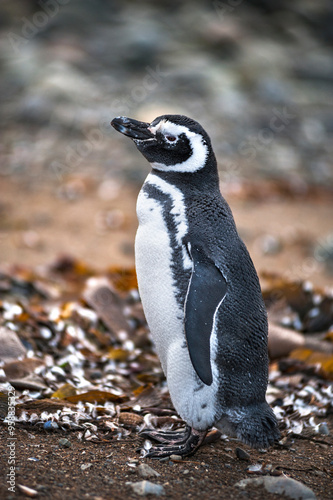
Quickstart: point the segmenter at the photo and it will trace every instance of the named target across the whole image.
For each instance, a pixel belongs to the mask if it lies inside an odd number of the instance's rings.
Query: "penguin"
[[[157,443],[149,449],[148,457],[163,458],[175,453],[182,456],[192,455],[203,442],[209,429],[214,426],[224,433],[256,448],[267,448],[280,438],[276,417],[265,398],[268,381],[267,315],[256,270],[245,245],[238,234],[230,207],[220,192],[216,158],[208,135],[199,123],[183,115],[163,115],[148,123],[121,116],[113,119],[111,125],[119,132],[133,140],[137,148],[151,165],[151,170],[140,191],[137,202],[138,229],[135,240],[135,260],[139,291],[148,325],[166,378],[171,399],[176,410],[186,424],[185,431],[161,431],[149,428],[140,433]]]

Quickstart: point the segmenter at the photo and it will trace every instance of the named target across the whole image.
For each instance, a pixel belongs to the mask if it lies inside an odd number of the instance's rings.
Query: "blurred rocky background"
[[[148,121],[163,113],[182,113],[199,120],[211,136],[219,162],[222,190],[232,206],[240,230],[259,269],[271,269],[278,261],[281,270],[294,276],[326,283],[331,277],[333,257],[332,199],[333,179],[332,157],[333,113],[333,2],[329,0],[254,0],[196,1],[38,0],[2,0],[0,7],[0,124],[1,134],[0,167],[1,196],[0,203],[0,249],[2,262],[37,265],[51,260],[60,253],[71,253],[98,266],[113,263],[132,266],[136,194],[148,171],[147,165],[129,141],[115,133],[109,123],[114,116],[125,115]]]

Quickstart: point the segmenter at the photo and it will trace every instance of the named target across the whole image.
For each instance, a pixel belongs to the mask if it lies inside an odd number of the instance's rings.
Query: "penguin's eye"
[[[166,135],[165,138],[166,138],[168,142],[174,142],[178,139],[174,136],[172,135]]]

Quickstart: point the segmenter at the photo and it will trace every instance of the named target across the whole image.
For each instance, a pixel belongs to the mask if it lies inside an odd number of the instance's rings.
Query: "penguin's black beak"
[[[111,121],[111,125],[119,132],[135,140],[145,140],[155,138],[148,128],[150,125],[149,123],[141,122],[127,117],[121,116],[115,118]]]

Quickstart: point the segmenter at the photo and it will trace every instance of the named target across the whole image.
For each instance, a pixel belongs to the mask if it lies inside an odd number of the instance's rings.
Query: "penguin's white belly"
[[[199,430],[208,428],[214,424],[216,411],[215,404],[218,380],[214,378],[211,386],[207,386],[201,382],[194,370],[189,355],[186,343],[184,328],[184,311],[176,301],[177,289],[172,273],[172,249],[167,227],[163,215],[163,206],[161,202],[148,196],[142,189],[138,197],[137,210],[139,224],[135,244],[135,254],[139,291],[147,321],[166,377],[171,398],[176,409],[182,418],[190,425]]]

